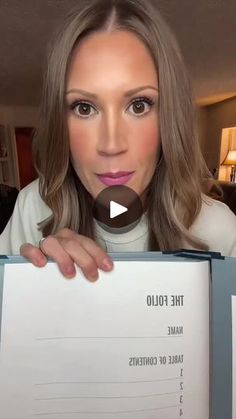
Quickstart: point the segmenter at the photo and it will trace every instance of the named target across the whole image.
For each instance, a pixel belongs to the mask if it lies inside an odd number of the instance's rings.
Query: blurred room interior
[[[236,0],[219,1],[215,0],[200,0],[196,2],[192,0],[158,0],[159,9],[171,27],[178,40],[193,83],[194,95],[197,106],[199,133],[199,139],[204,157],[210,170],[223,186],[226,201],[236,214],[236,176],[235,172],[236,158],[236,50],[235,42],[236,36]],[[5,197],[11,187],[15,190],[14,200],[19,190],[33,180],[37,176],[32,164],[31,151],[32,137],[38,122],[38,112],[45,61],[46,47],[51,36],[65,14],[76,5],[78,0],[46,0],[37,2],[30,0],[1,0],[0,9],[0,54],[1,58],[0,69],[0,176],[1,192]]]

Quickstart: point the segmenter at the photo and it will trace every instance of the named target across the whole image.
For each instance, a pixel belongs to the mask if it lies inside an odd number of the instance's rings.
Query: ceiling
[[[191,74],[196,98],[200,104],[209,104],[236,95],[236,0],[153,0],[157,1],[160,11],[169,23],[178,38],[185,60]],[[37,106],[40,99],[41,83],[46,46],[53,32],[63,17],[79,0],[0,0],[0,105],[22,105]]]

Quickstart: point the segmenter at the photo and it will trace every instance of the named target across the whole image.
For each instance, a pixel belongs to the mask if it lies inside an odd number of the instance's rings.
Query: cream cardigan
[[[19,254],[19,249],[22,244],[27,242],[37,245],[43,234],[38,230],[37,223],[43,220],[51,215],[51,211],[42,200],[39,194],[38,185],[38,179],[20,191],[18,196],[13,214],[2,234],[0,236],[0,254],[13,255]],[[224,204],[208,197],[204,197],[200,213],[191,228],[191,232],[197,237],[208,244],[211,251],[216,251],[220,252],[225,256],[236,256],[236,218],[232,211]],[[97,242],[109,252],[132,251],[146,251],[148,244],[148,229],[145,215],[144,214],[139,223],[130,231],[117,234],[106,231],[95,222],[97,237]]]

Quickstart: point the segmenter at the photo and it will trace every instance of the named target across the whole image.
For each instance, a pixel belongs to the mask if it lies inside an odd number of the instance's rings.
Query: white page
[[[65,280],[58,271],[57,265],[51,263],[41,270],[29,264],[11,264],[5,266],[2,317],[0,371],[0,417],[6,419],[82,419],[121,419],[174,419],[178,418],[209,419],[209,268],[207,262],[115,261],[113,273],[100,273],[100,278],[95,284],[85,280],[79,269],[76,280]]]
[[[232,316],[232,419],[236,419],[236,296],[232,294],[231,298]]]

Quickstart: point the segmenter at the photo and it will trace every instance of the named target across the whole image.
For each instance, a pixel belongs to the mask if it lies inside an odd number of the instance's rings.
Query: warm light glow
[[[236,150],[229,150],[229,151],[225,159],[222,163],[224,165],[236,165]]]
[[[219,169],[218,178],[221,181],[232,181],[235,177],[236,155],[232,156],[230,152],[236,153],[236,127],[231,127],[227,128],[223,128],[222,131],[221,141],[220,158],[220,165]]]

